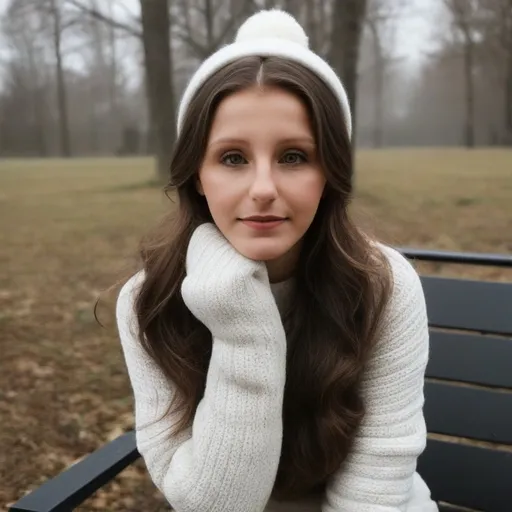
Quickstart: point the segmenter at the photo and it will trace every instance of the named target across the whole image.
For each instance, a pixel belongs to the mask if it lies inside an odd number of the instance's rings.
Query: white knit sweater
[[[394,281],[394,291],[383,320],[382,333],[364,379],[364,397],[367,411],[351,454],[330,483],[323,499],[290,504],[270,501],[280,456],[282,436],[282,411],[286,358],[286,340],[277,303],[286,300],[288,284],[270,285],[264,264],[243,257],[233,249],[212,225],[206,223],[194,232],[187,255],[187,274],[181,291],[188,309],[212,332],[213,346],[204,396],[198,407],[191,428],[179,436],[169,437],[174,418],[164,415],[175,389],[139,345],[133,300],[143,276],[139,272],[123,286],[117,304],[117,321],[124,355],[134,395],[137,445],[155,484],[177,512],[399,512],[433,512],[439,510],[431,500],[428,488],[415,471],[417,458],[426,446],[426,430],[422,411],[424,373],[428,357],[428,331],[424,297],[419,277],[406,259],[390,248],[381,246],[391,265]]]

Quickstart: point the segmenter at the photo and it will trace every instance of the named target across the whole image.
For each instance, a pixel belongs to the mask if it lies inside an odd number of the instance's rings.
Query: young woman
[[[438,511],[427,487],[414,468],[427,440],[422,410],[424,373],[428,357],[428,332],[424,297],[418,275],[400,253],[369,238],[352,222],[347,209],[352,196],[351,115],[344,88],[328,64],[308,49],[308,39],[299,24],[285,12],[273,10],[257,13],[241,26],[234,43],[219,50],[202,64],[187,86],[179,109],[177,142],[171,166],[169,188],[176,189],[180,205],[165,218],[158,231],[145,239],[141,249],[142,269],[123,286],[117,304],[118,329],[134,394],[137,444],[153,481],[177,512],[250,512],[271,511],[361,512]]]

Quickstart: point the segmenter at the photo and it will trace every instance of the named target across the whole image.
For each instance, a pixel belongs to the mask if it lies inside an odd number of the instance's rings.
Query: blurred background
[[[356,195],[352,210],[363,227],[390,245],[462,251],[512,253],[512,0],[0,0],[0,418],[0,508],[133,425],[131,394],[111,309],[101,316],[105,329],[96,324],[92,308],[101,293],[133,270],[139,238],[172,203],[161,194],[175,132],[175,109],[185,84],[200,62],[222,45],[231,42],[242,20],[259,9],[278,6],[296,15],[310,37],[310,45],[338,71],[352,100],[356,125]],[[80,510],[168,510],[138,462],[85,504]],[[511,270],[427,264],[417,266],[420,272],[472,276],[483,279],[511,281]]]

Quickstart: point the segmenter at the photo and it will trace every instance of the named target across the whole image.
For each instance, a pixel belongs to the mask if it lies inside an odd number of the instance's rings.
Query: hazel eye
[[[246,159],[239,153],[226,153],[221,159],[222,163],[229,166],[237,166],[242,165],[246,163]]]
[[[286,153],[285,153],[283,157],[281,158],[281,162],[287,165],[295,165],[303,163],[307,161],[307,157],[303,152],[297,151],[290,151]]]

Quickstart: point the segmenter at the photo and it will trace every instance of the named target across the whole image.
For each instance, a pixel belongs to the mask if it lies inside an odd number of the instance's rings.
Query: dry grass
[[[362,223],[371,226],[376,234],[392,245],[461,251],[512,253],[512,151],[502,150],[484,150],[469,152],[462,150],[414,150],[371,152],[362,152],[358,157],[360,172],[357,179],[358,197],[356,208],[358,213],[363,209]],[[424,265],[424,269],[438,273],[461,275],[471,274],[483,278],[503,280],[510,279],[511,274],[502,270]]]
[[[0,330],[0,447],[0,505],[13,501],[28,490],[132,425],[132,398],[113,321],[103,330],[95,322],[91,311],[99,292],[113,284],[128,269],[140,235],[150,226],[166,205],[159,191],[149,186],[152,176],[151,161],[146,159],[0,161]],[[398,151],[364,152],[358,155],[357,198],[355,205],[358,218],[387,242],[398,245],[447,249],[510,253],[512,249],[512,151],[408,150]],[[79,510],[165,510],[139,463],[85,505]],[[422,266],[422,271],[476,275],[488,279],[511,280],[511,271]]]

